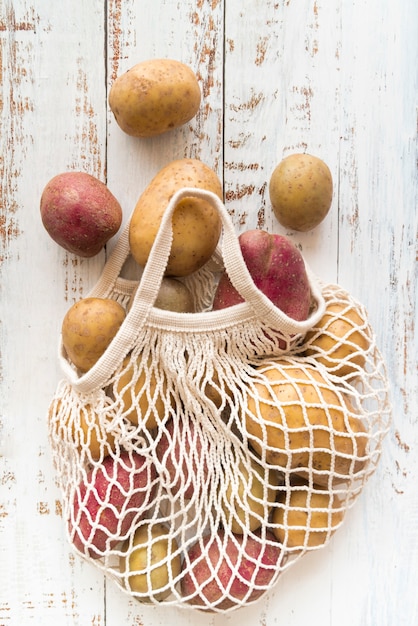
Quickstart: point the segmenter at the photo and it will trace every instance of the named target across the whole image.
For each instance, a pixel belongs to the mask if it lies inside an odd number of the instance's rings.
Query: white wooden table
[[[171,0],[0,0],[0,229],[0,388],[0,625],[119,626],[195,625],[268,626],[413,626],[418,623],[418,453],[417,342],[414,331],[417,314],[417,183],[418,5],[415,0]],[[393,428],[386,439],[380,465],[344,524],[326,548],[301,560],[260,603],[224,617],[179,610],[147,607],[128,599],[95,568],[76,557],[66,543],[58,489],[55,484],[47,436],[46,409],[61,375],[57,359],[57,340],[63,316],[71,304],[86,294],[100,275],[106,253],[86,261],[68,254],[49,238],[40,221],[39,200],[44,185],[55,174],[71,169],[88,171],[106,182],[123,206],[126,222],[142,189],[168,160],[185,156],[198,157],[217,170],[224,183],[226,203],[238,231],[258,226],[274,232],[283,232],[272,214],[266,185],[273,168],[284,155],[303,150],[322,157],[331,168],[335,185],[333,206],[324,223],[307,234],[287,233],[301,248],[312,268],[326,280],[340,283],[366,305],[389,369],[394,410]],[[107,94],[114,77],[137,62],[152,57],[174,57],[190,65],[198,75],[204,97],[201,112],[190,125],[157,139],[139,140],[123,134],[108,109]]]

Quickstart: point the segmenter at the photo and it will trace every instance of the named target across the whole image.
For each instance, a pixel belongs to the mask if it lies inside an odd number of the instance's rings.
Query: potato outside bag
[[[185,187],[170,199],[148,261],[138,282],[122,277],[123,267],[130,255],[128,223],[90,296],[115,299],[130,311],[105,353],[87,373],[79,373],[69,361],[60,339],[59,360],[64,374],[49,409],[49,430],[55,468],[62,495],[68,538],[77,552],[112,578],[123,591],[143,602],[225,613],[257,601],[303,554],[326,545],[375,469],[389,422],[390,410],[384,364],[367,321],[361,330],[370,338],[363,365],[344,378],[322,365],[313,351],[306,357],[304,342],[308,332],[320,323],[328,300],[335,298],[357,305],[341,287],[322,284],[307,267],[312,292],[313,310],[305,323],[290,319],[256,288],[243,259],[234,226],[223,203],[211,192]],[[200,270],[184,280],[194,294],[197,313],[175,313],[153,307],[171,250],[172,232],[171,217],[179,200],[192,196],[207,200],[219,211],[223,227],[219,245],[211,260]],[[224,268],[245,302],[221,311],[209,310],[219,275]]]

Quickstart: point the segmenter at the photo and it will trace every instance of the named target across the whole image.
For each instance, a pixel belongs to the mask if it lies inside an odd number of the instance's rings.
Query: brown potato
[[[188,287],[184,283],[177,279],[170,277],[163,277],[158,294],[154,304],[155,307],[164,310],[183,313],[191,313],[195,311],[194,304],[193,295]],[[136,291],[132,295],[128,308],[128,312],[130,310]]]
[[[254,383],[256,394],[248,395],[248,409],[245,414],[245,424],[250,443],[261,457],[264,449],[267,462],[291,470],[305,478],[312,476],[314,482],[320,485],[327,484],[331,474],[334,483],[343,480],[363,469],[367,461],[366,453],[368,438],[363,424],[351,405],[323,375],[312,365],[289,364],[288,361],[277,359],[262,369],[266,382],[258,381]]]
[[[141,267],[145,266],[151,249],[158,232],[162,217],[173,194],[184,187],[204,189],[212,192],[222,199],[222,186],[215,172],[198,159],[180,159],[170,163],[157,173],[138,200],[130,221],[129,240],[132,256]],[[200,269],[211,257],[218,243],[221,230],[221,220],[217,210],[206,201],[190,197],[184,199],[176,206],[173,216],[173,242],[165,276],[181,277],[186,276]]]
[[[333,183],[331,173],[327,165],[320,158],[303,153],[290,155],[281,161],[274,170],[269,181],[269,193],[273,211],[277,219],[282,226],[299,231],[307,231],[313,229],[322,222],[328,213],[331,206],[333,193]]]
[[[117,333],[126,315],[125,310],[119,303],[112,299],[88,297],[76,302],[67,312],[62,323],[62,343],[69,358],[76,367],[83,372],[87,371],[95,364],[105,351]]]
[[[158,135],[176,128],[191,120],[196,114],[200,106],[201,96],[200,88],[196,76],[190,67],[176,60],[170,59],[151,59],[137,64],[116,79],[111,88],[109,95],[109,105],[120,128],[129,135],[140,137],[148,137]]]
[[[312,548],[325,544],[343,520],[344,514],[339,499],[327,492],[316,490],[310,493],[307,487],[300,486],[292,488],[287,497],[283,495],[280,499],[272,514],[272,525],[271,529],[279,542],[291,550],[301,550],[305,548]]]
[[[74,445],[80,454],[86,451],[90,460],[96,461],[110,454],[111,450],[115,450],[115,437],[106,427],[105,418],[101,415],[90,405],[82,406],[73,408],[69,407],[67,411],[63,414],[62,402],[58,401],[50,406],[49,413],[49,419],[52,426],[52,431],[55,438],[64,439]]]
[[[365,319],[357,308],[349,303],[341,301],[328,303],[324,314],[320,321],[306,334],[304,344],[306,348],[304,353],[308,356],[314,356],[316,360],[327,368],[334,374],[341,376],[349,376],[365,366],[366,352],[370,345],[370,333]]]
[[[248,466],[241,461],[234,476],[228,475],[227,483],[221,504],[228,526],[233,533],[241,534],[249,530],[254,531],[267,521],[272,505],[275,500],[280,479],[279,472],[272,470],[266,470],[259,464],[251,458]]]
[[[165,403],[163,395],[157,388],[157,382],[154,372],[148,378],[146,369],[142,368],[138,374],[135,373],[135,369],[133,364],[129,365],[130,359],[129,356],[124,359],[122,369],[123,373],[117,380],[114,387],[114,393],[117,399],[119,396],[123,404],[125,417],[131,421],[134,425],[142,424],[149,430],[153,430],[163,418],[165,413]],[[149,359],[148,366],[151,366],[151,359]],[[163,384],[163,394],[165,389]]]

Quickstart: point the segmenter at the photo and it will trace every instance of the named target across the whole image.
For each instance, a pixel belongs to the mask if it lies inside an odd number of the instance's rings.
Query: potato
[[[104,183],[93,176],[83,172],[66,172],[57,175],[48,182],[43,191],[40,202],[41,219],[46,230],[53,240],[67,251],[82,257],[92,257],[99,253],[110,238],[114,236],[120,228],[122,220],[122,210],[119,203]]]
[[[226,523],[233,533],[241,534],[249,530],[254,531],[267,521],[271,507],[276,498],[279,482],[279,472],[272,470],[265,470],[251,458],[248,466],[241,461],[234,475],[226,476],[226,488],[222,498],[221,505],[226,519]]]
[[[317,157],[307,154],[300,154],[296,153],[284,158],[275,168],[270,178],[269,185],[269,193],[273,211],[277,219],[282,226],[298,231],[308,231],[319,225],[325,218],[331,207],[333,192],[333,183],[331,173],[326,163]]]
[[[117,458],[110,454],[98,465],[89,470],[74,492],[68,523],[71,540],[77,549],[93,558],[100,558],[105,552],[114,548],[120,541],[125,540],[133,524],[143,518],[153,503],[156,487],[156,469],[146,456],[135,452],[129,453],[123,450]]]
[[[176,540],[169,535],[169,528],[163,524],[150,522],[142,525],[135,531],[132,542],[128,539],[123,546],[120,561],[120,571],[125,576],[126,588],[130,591],[138,594],[137,599],[142,602],[149,602],[153,600],[160,602],[171,594],[170,583],[181,574],[181,558]]]
[[[244,601],[250,603],[261,597],[274,578],[282,555],[281,547],[271,532],[265,531],[265,545],[257,532],[247,535],[227,535],[221,530],[216,534],[209,534],[196,542],[190,547],[183,563],[183,576],[181,582],[181,593],[185,602],[209,610],[207,605],[215,605],[216,610],[226,610]]]
[[[177,279],[170,277],[163,277],[161,284],[154,306],[164,310],[182,313],[191,313],[195,311],[193,295],[187,285]],[[128,311],[130,310],[136,291],[135,289],[128,307]]]
[[[259,229],[242,232],[239,236],[239,241],[243,257],[256,287],[268,297],[276,307],[281,309],[288,316],[298,321],[306,320],[309,314],[311,302],[311,290],[303,258],[296,246],[286,237],[276,234],[272,234]],[[240,303],[244,300],[231,283],[228,275],[225,271],[221,277],[216,290],[212,306],[214,311]]]
[[[106,418],[98,414],[94,407],[88,404],[86,406],[74,407],[69,407],[64,413],[62,402],[58,401],[51,404],[49,412],[49,419],[52,426],[52,430],[54,437],[69,442],[76,447],[78,453],[87,455],[86,462],[96,461],[109,454],[115,447],[115,437],[106,427]]]
[[[174,497],[180,494],[186,499],[198,498],[202,490],[207,488],[209,471],[208,464],[210,453],[206,439],[202,434],[202,430],[191,421],[182,418],[177,420],[171,419],[160,429],[156,449],[156,456],[160,465],[164,467],[164,473],[160,476],[168,493]]]
[[[325,491],[315,490],[310,493],[307,486],[292,487],[287,497],[283,495],[274,510],[272,516],[272,524],[271,528],[278,541],[288,549],[297,551],[306,548],[312,548],[325,544],[343,520],[344,514],[341,503],[338,498]]]
[[[134,364],[129,364],[130,358],[129,356],[124,359],[122,367],[122,374],[118,378],[114,386],[114,395],[116,399],[120,398],[123,405],[124,415],[128,419],[135,425],[141,424],[149,430],[155,429],[164,416],[165,412],[165,404],[164,399],[165,385],[160,388],[154,372],[148,374],[146,368],[143,368],[136,374]],[[151,368],[151,357],[148,361],[148,367]]]
[[[105,351],[117,333],[126,315],[125,310],[119,303],[112,299],[89,297],[76,302],[67,312],[62,322],[62,343],[69,358],[80,371],[86,372],[95,364]]]
[[[277,359],[261,367],[265,381],[254,381],[255,394],[249,394],[247,408],[245,415],[245,424],[250,443],[262,458],[264,450],[266,462],[291,470],[305,478],[311,475],[315,483],[320,485],[327,484],[331,472],[334,482],[341,481],[360,471],[365,467],[367,460],[366,453],[368,438],[363,424],[350,402],[341,395],[329,380],[313,366],[308,364],[300,365],[296,362],[292,364],[285,360]]]
[[[306,334],[304,342],[305,350],[304,354],[315,357],[316,361],[328,368],[331,373],[341,376],[350,376],[365,366],[366,352],[371,343],[370,332],[366,319],[359,309],[352,303],[331,301],[327,303],[324,315],[316,325]]]
[[[158,135],[176,128],[191,120],[196,114],[200,106],[201,96],[200,88],[196,76],[190,67],[176,60],[170,59],[151,59],[137,64],[116,79],[111,87],[109,95],[109,105],[120,128],[129,135],[140,137],[148,137]]]
[[[222,186],[215,172],[198,159],[181,159],[171,162],[158,172],[139,198],[132,215],[129,230],[129,242],[132,256],[141,267],[145,266],[153,243],[158,232],[162,217],[173,194],[184,187],[198,188],[210,191],[222,199]],[[217,211],[208,202],[201,199],[185,198],[176,207],[173,216],[173,242],[165,276],[181,277],[186,276],[200,269],[211,257],[219,240],[221,229],[221,220]]]

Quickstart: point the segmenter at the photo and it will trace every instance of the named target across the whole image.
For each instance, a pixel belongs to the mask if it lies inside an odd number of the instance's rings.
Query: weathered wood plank
[[[0,31],[1,81],[1,259],[0,273],[1,305],[1,413],[0,502],[1,560],[0,623],[7,625],[52,622],[64,625],[104,623],[103,578],[73,556],[65,540],[59,493],[54,484],[46,425],[46,410],[57,382],[56,346],[62,316],[71,303],[86,293],[90,283],[97,279],[103,260],[80,261],[65,253],[48,238],[40,222],[39,201],[42,188],[52,176],[67,169],[81,169],[104,177],[106,114],[103,58],[96,52],[104,50],[104,10],[85,2],[39,3],[3,1],[1,5]]]

